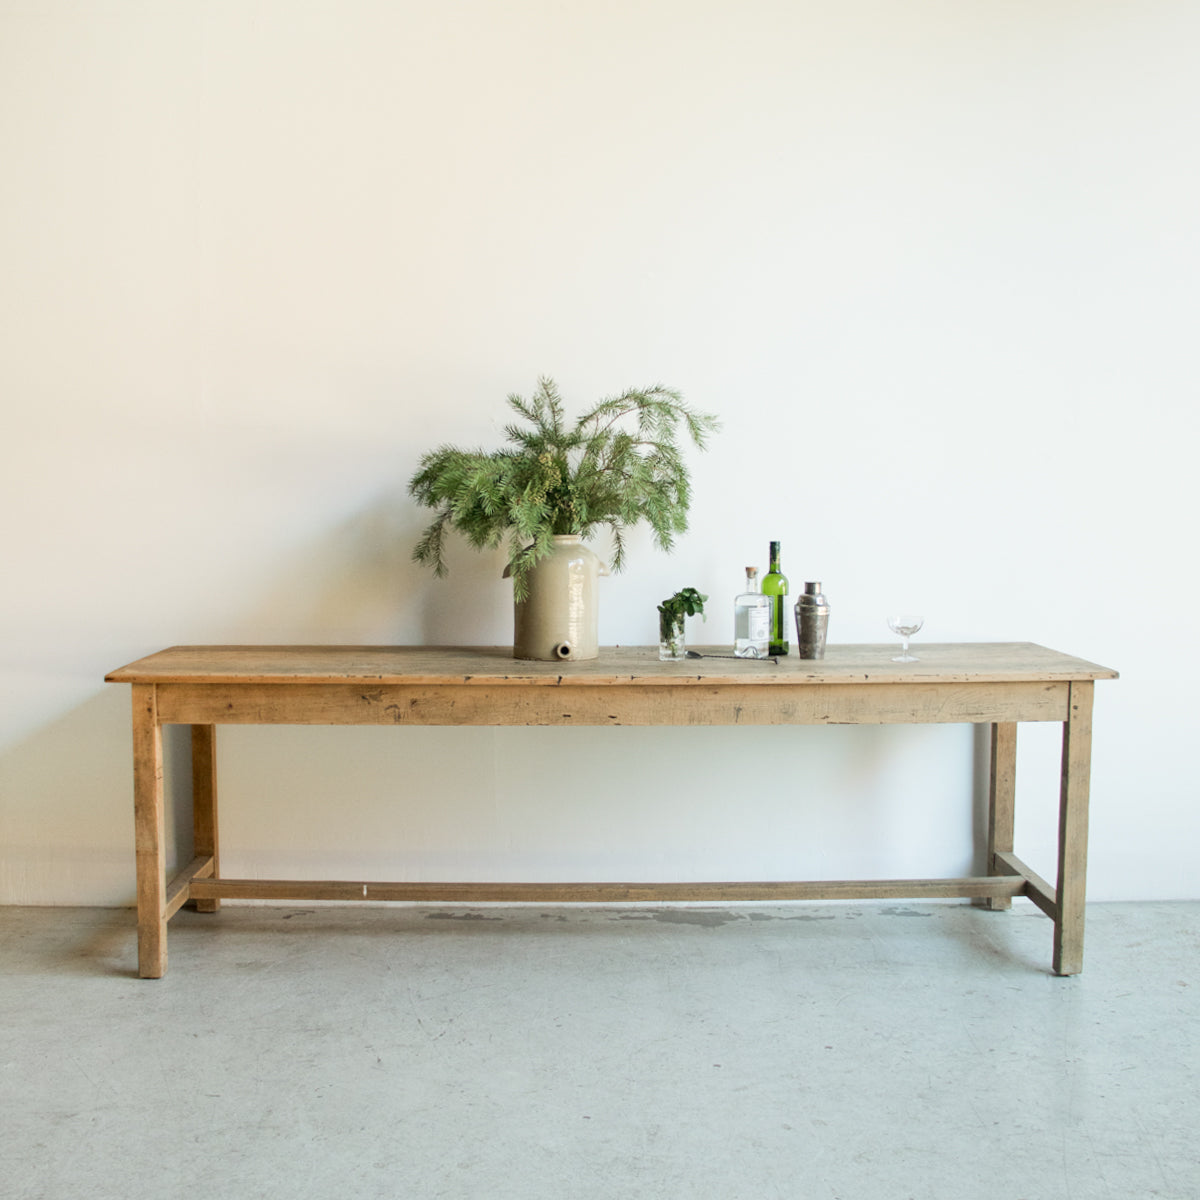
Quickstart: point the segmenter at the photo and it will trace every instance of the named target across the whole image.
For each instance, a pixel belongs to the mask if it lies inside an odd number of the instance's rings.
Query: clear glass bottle
[[[736,657],[763,658],[768,657],[771,621],[771,600],[760,591],[757,567],[746,567],[746,591],[734,599],[734,620],[735,634],[734,653]]]
[[[770,567],[762,583],[762,591],[768,597],[771,604],[771,624],[769,646],[769,655],[787,655],[789,651],[786,599],[788,592],[788,581],[780,567],[780,543],[772,540],[769,544]]]

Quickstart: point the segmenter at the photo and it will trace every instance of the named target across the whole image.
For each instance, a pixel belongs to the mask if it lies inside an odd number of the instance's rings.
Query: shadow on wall
[[[458,539],[450,548],[451,578],[441,580],[411,560],[411,552],[429,515],[395,489],[331,528],[260,565],[240,604],[204,603],[205,573],[194,583],[201,600],[173,624],[164,642],[298,642],[506,644],[512,637],[511,584],[501,578],[504,553],[476,553]],[[158,647],[116,642],[95,650],[99,661],[91,694],[91,673],[60,681],[51,678],[45,719],[0,748],[0,903],[123,905],[134,902],[129,688],[102,684],[102,674]],[[191,857],[189,733],[185,728],[164,729],[169,864],[173,866]],[[208,613],[241,607],[231,618]],[[138,613],[129,613],[127,628],[138,628]]]
[[[503,550],[476,551],[454,533],[447,540],[448,577],[442,578],[412,560],[412,550],[431,516],[401,492],[393,491],[302,545],[294,547],[276,563],[270,581],[254,596],[237,628],[237,636],[251,642],[331,642],[421,644],[507,644],[512,638],[512,585],[501,577],[506,558]]]
[[[135,898],[133,835],[132,766],[129,687],[110,686],[8,747],[0,758],[0,811],[4,833],[0,843],[0,903],[87,905],[132,905]],[[164,728],[165,777],[169,865],[185,861],[192,855],[190,791],[190,733],[185,727]]]

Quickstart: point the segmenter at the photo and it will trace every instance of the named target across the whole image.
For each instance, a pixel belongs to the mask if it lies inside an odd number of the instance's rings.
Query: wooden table
[[[212,913],[223,899],[603,902],[972,897],[994,908],[1008,908],[1013,896],[1028,896],[1054,922],[1053,971],[1064,976],[1082,969],[1089,780],[1094,680],[1116,678],[1115,671],[1032,644],[920,644],[918,663],[893,663],[894,645],[832,645],[821,662],[784,656],[776,666],[717,657],[660,663],[655,648],[607,648],[589,662],[547,663],[514,660],[508,648],[186,646],[167,649],[112,672],[105,680],[133,685],[133,756],[139,974],[154,979],[166,973],[166,923],[186,901]],[[951,723],[991,725],[987,875],[946,879],[700,883],[438,883],[255,880],[222,878],[219,868],[215,732],[219,724],[610,726]],[[1043,880],[1013,853],[1017,723],[1027,721],[1060,722],[1063,730],[1056,887]],[[195,859],[169,880],[165,868],[162,726],[191,725]]]

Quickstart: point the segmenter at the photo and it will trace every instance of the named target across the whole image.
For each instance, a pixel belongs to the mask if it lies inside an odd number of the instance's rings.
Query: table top
[[[1117,678],[1117,671],[1031,643],[913,643],[917,663],[893,663],[897,643],[830,645],[823,660],[801,660],[794,654],[780,657],[776,663],[709,656],[661,663],[657,647],[602,647],[597,659],[575,662],[545,662],[513,659],[511,647],[459,647],[312,645],[273,646],[247,645],[171,647],[106,674],[106,682],[152,684],[374,683],[428,685],[676,686],[725,684],[775,686],[814,684],[963,683],[1039,681],[1079,681]],[[725,646],[692,647],[700,656],[732,653]]]

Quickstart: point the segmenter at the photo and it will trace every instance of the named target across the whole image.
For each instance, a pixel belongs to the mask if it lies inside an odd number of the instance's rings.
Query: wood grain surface
[[[656,647],[603,647],[597,659],[581,662],[544,662],[513,659],[510,647],[322,646],[180,646],[167,649],[110,672],[105,681],[120,683],[341,683],[440,684],[587,687],[611,685],[740,685],[764,687],[802,683],[865,683],[1067,681],[1117,678],[1116,671],[1030,643],[913,643],[919,662],[892,663],[898,644],[830,645],[823,660],[802,660],[794,655],[779,657],[777,666],[765,661],[706,658],[660,663]],[[698,653],[729,653],[726,647],[700,647]]]

